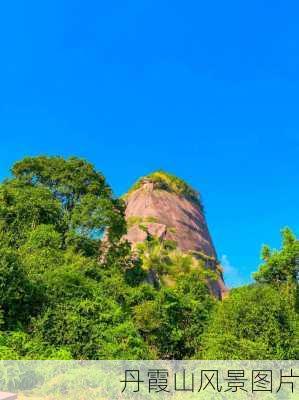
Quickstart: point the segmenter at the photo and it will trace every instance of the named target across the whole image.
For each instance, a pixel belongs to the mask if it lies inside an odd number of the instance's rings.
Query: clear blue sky
[[[106,175],[116,194],[124,193],[138,176],[161,168],[183,177],[202,193],[211,232],[219,255],[228,269],[226,279],[231,286],[247,282],[258,264],[261,244],[266,242],[275,247],[280,245],[280,229],[287,224],[298,234],[299,222],[298,200],[299,194],[299,49],[298,1],[176,1],[85,1],[81,0],[21,1],[16,0],[1,3],[0,24],[1,46],[0,81],[0,130],[1,134],[0,177],[5,178],[13,162],[25,156],[42,154],[85,157]]]

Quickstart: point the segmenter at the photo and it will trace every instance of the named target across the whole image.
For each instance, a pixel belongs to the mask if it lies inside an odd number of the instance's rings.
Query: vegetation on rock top
[[[199,195],[192,187],[183,180],[179,178],[174,175],[161,170],[159,170],[148,175],[140,178],[123,197],[126,199],[130,194],[139,189],[140,189],[145,182],[151,182],[154,184],[154,188],[171,192],[184,197],[200,205],[201,205]]]

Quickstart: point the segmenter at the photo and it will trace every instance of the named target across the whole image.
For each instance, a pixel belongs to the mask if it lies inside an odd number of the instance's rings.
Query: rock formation
[[[226,291],[219,263],[217,261],[217,255],[209,232],[204,213],[198,194],[188,185],[183,181],[169,174],[162,172],[156,172],[148,176],[140,179],[127,194],[125,198],[127,204],[126,211],[126,217],[128,225],[127,239],[134,245],[145,240],[149,234],[164,240],[171,240],[176,242],[177,246],[182,252],[189,253],[200,259],[204,259],[206,267],[219,273],[219,280],[210,283],[211,290],[217,297],[221,298]]]

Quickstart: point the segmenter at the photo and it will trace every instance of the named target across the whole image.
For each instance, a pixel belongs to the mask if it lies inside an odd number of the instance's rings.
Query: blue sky
[[[111,1],[107,2],[70,0],[32,1],[15,1],[1,4],[0,22],[1,52],[0,75],[0,133],[1,137],[0,160],[0,177],[5,178],[13,162],[27,155],[47,154],[68,156],[75,155],[86,158],[95,164],[105,175],[117,194],[123,193],[140,176],[161,168],[183,177],[202,193],[209,225],[219,256],[227,270],[226,279],[230,286],[249,282],[251,272],[258,267],[261,244],[266,242],[275,247],[280,246],[280,229],[288,224],[298,235],[299,221],[298,201],[299,195],[299,45],[298,4],[294,1],[213,1],[209,2],[187,1]]]

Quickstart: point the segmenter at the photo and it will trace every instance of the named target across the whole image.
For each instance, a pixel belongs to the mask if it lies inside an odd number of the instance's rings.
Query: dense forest
[[[272,250],[265,245],[262,250],[262,264],[254,275],[255,283],[232,290],[221,302],[209,292],[204,269],[191,267],[194,260],[186,254],[174,253],[174,243],[160,243],[154,236],[133,251],[123,238],[126,232],[125,202],[115,197],[104,176],[89,163],[78,158],[37,157],[23,159],[12,167],[12,176],[0,185],[0,359],[274,359],[299,359],[299,313],[298,268],[299,243],[294,234],[287,228],[282,231],[282,245],[280,250]],[[162,285],[158,287],[149,283],[146,277],[152,267],[161,272],[171,270],[180,277],[173,286]]]

